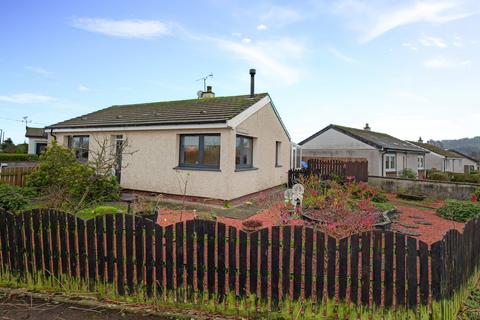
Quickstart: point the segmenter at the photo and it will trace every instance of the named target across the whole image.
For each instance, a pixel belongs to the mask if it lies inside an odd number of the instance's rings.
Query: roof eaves
[[[82,125],[64,126],[58,125],[60,126],[54,125],[46,127],[46,129],[75,129],[98,128],[106,128],[129,127],[142,127],[165,126],[173,126],[192,125],[213,124],[217,124],[226,123],[228,120],[220,120],[218,121],[206,121],[200,122],[196,121],[190,122],[179,122],[157,123],[138,123],[116,124]]]

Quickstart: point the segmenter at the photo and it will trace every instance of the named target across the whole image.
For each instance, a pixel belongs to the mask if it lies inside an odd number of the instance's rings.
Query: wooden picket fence
[[[336,177],[344,179],[348,177],[353,177],[356,182],[368,182],[368,161],[338,160],[330,160],[314,158],[310,158],[308,161],[308,169],[295,169],[289,170],[288,178],[290,188],[301,176],[305,177],[313,174],[320,177],[323,180],[329,180]]]
[[[173,295],[176,301],[204,304],[205,300],[198,300],[199,295],[222,307],[234,298],[234,308],[243,305],[239,302],[254,297],[254,304],[266,306],[269,311],[287,312],[291,304],[310,302],[316,312],[327,312],[322,306],[333,303],[355,310],[379,310],[383,312],[417,312],[422,308],[430,313],[434,304],[450,299],[477,272],[480,254],[479,219],[469,222],[462,234],[455,230],[449,231],[442,240],[430,246],[414,238],[389,231],[371,231],[340,239],[335,239],[310,227],[296,226],[277,226],[250,233],[214,221],[192,220],[163,227],[148,218],[123,214],[101,216],[85,221],[69,214],[47,209],[39,209],[16,215],[0,209],[0,278],[10,277],[21,283],[24,279],[32,278],[34,282],[47,279],[54,285],[68,279],[75,279],[93,291],[103,284],[111,285],[119,296],[143,296],[160,302]],[[433,315],[433,319],[448,319],[443,316]]]
[[[26,182],[26,177],[30,174],[32,173],[35,168],[36,167],[5,167],[0,169],[0,183],[4,183],[16,186],[25,186]]]

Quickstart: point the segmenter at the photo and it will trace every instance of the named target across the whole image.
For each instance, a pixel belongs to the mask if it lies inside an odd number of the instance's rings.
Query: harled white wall
[[[242,196],[286,183],[289,166],[290,150],[290,142],[272,108],[269,104],[252,115],[237,127],[237,133],[254,137],[254,146],[253,165],[257,170],[236,172],[235,167],[236,132],[232,129],[199,129],[177,130],[125,131],[112,132],[90,133],[90,149],[96,148],[95,140],[111,139],[113,135],[122,135],[127,138],[131,151],[136,151],[131,155],[125,155],[123,161],[126,166],[122,171],[121,186],[124,188],[172,194],[182,194],[182,181],[188,180],[187,189],[187,195],[192,196],[226,200],[231,200]],[[181,134],[194,134],[197,133],[217,133],[221,134],[220,171],[207,171],[178,169],[179,159],[179,142]],[[282,145],[281,160],[282,167],[275,167],[275,141],[280,141]],[[56,133],[57,141],[66,147],[67,136],[77,133]],[[81,133],[77,135],[85,135],[89,133]]]

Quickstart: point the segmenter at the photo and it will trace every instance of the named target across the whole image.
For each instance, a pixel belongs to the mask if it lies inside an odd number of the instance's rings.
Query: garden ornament
[[[303,185],[299,184],[295,184],[291,189],[287,189],[284,193],[285,202],[287,203],[291,203],[295,208],[300,207],[301,209],[303,199],[304,187]]]

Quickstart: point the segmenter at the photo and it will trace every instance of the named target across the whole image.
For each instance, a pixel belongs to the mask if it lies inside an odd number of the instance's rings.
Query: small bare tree
[[[109,139],[107,136],[100,139],[94,136],[93,139],[95,146],[89,150],[89,159],[88,164],[93,170],[92,174],[88,178],[90,183],[86,186],[80,199],[73,208],[75,213],[79,209],[85,206],[85,201],[96,181],[113,176],[117,170],[121,170],[127,167],[129,165],[122,161],[125,155],[132,155],[139,150],[131,150],[128,138],[126,138],[120,141]]]
[[[180,221],[182,221],[184,210],[185,212],[185,206],[187,191],[188,185],[190,178],[190,173],[186,173],[179,171],[181,170],[176,170],[177,176],[177,180],[181,195],[182,195],[182,208],[180,216]]]

